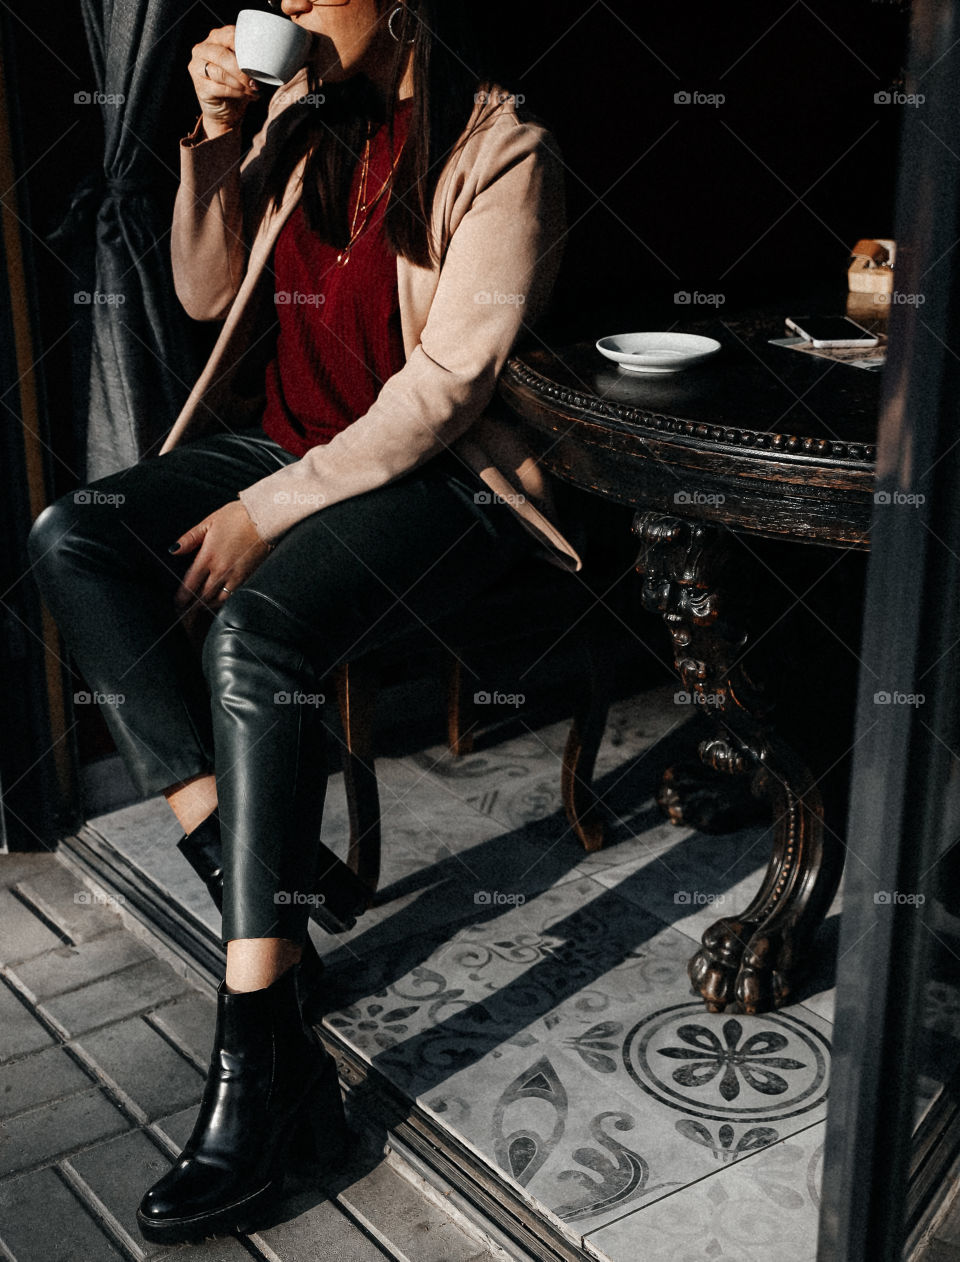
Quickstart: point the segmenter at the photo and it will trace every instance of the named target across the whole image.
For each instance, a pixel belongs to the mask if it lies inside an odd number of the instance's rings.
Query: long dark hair
[[[303,175],[303,205],[308,225],[324,240],[341,249],[349,241],[349,193],[353,173],[370,124],[386,123],[393,143],[393,117],[408,40],[412,40],[414,89],[407,140],[395,173],[384,222],[385,236],[394,252],[423,267],[439,261],[440,244],[429,233],[430,213],[440,172],[466,128],[478,94],[488,90],[492,82],[487,61],[460,0],[407,0],[394,27],[399,38],[391,85],[385,109],[372,84],[361,74],[339,83],[320,83],[312,65],[308,72],[309,90],[304,99],[283,111],[284,135],[278,146],[268,182],[268,193],[278,208],[293,169],[306,152],[310,154]],[[395,0],[377,0],[384,9]]]

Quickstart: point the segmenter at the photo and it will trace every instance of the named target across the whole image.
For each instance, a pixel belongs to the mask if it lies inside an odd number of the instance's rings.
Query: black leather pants
[[[506,505],[475,498],[485,487],[456,457],[446,452],[389,485],[315,512],[287,532],[247,582],[226,599],[206,636],[201,661],[171,599],[191,559],[168,554],[169,543],[250,484],[294,458],[256,427],[197,440],[91,484],[45,509],[30,535],[30,555],[42,594],[101,709],[138,789],[147,797],[199,774],[215,771],[223,832],[225,873],[223,939],[268,937],[303,940],[315,876],[325,783],[326,729],[321,695],[330,669],[454,609],[497,580],[532,550],[533,540]]]

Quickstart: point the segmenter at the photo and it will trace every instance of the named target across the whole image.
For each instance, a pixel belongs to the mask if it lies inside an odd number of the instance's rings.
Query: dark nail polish
[[[181,545],[179,541],[170,545],[168,549],[168,553],[176,553],[180,549]]]

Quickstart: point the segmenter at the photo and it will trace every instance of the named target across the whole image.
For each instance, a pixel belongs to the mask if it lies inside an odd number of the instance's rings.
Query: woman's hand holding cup
[[[241,71],[234,50],[235,27],[231,25],[211,30],[206,39],[193,47],[191,60],[188,67],[202,112],[204,132],[207,138],[213,138],[239,125],[250,102],[258,98],[259,90],[255,81]]]

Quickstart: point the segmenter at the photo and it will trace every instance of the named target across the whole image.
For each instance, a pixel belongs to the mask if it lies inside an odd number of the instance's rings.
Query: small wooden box
[[[890,295],[893,291],[895,254],[896,250],[895,241],[888,239],[864,239],[856,243],[851,252],[852,257],[848,272],[848,288],[851,293]]]

